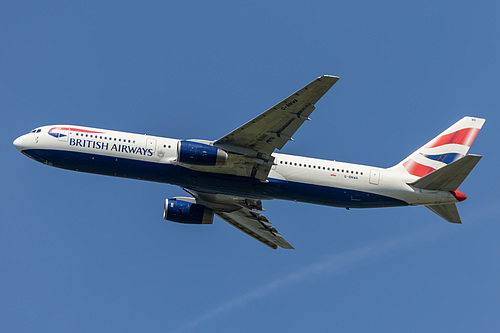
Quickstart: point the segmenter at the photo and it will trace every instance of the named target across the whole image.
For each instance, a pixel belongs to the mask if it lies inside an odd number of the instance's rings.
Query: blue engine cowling
[[[205,165],[207,166],[222,165],[226,163],[228,155],[225,151],[219,148],[209,145],[201,143],[188,141],[179,141],[178,148],[178,161],[182,163],[190,164],[195,165]]]
[[[213,210],[202,205],[191,202],[192,198],[174,198],[170,199],[166,199],[165,202],[163,219],[179,223],[190,224],[213,224],[214,212]]]

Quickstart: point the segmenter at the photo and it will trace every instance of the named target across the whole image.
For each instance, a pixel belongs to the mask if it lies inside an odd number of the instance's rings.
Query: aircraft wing
[[[214,210],[215,214],[225,221],[251,236],[266,245],[274,249],[279,247],[287,249],[294,249],[282,236],[262,213],[262,205],[261,200],[249,199],[227,196],[229,195],[214,194],[199,192],[189,189],[184,189],[189,193],[196,198],[196,202]]]
[[[293,140],[292,136],[305,121],[309,120],[309,116],[315,108],[314,104],[338,81],[338,77],[326,75],[320,77],[263,113],[213,143],[213,145],[221,148],[229,153],[228,166],[220,169],[221,172],[255,178],[265,181],[270,170],[275,160],[271,155],[275,149],[280,149],[289,141]]]

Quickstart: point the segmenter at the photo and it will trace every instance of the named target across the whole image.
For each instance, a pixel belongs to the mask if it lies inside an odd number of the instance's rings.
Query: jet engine
[[[195,165],[203,165],[207,166],[222,165],[227,162],[228,154],[223,150],[219,148],[209,145],[201,143],[189,141],[179,141],[178,146],[178,156],[177,160],[182,163],[190,164]]]
[[[213,224],[214,212],[212,209],[195,203],[193,198],[188,198],[181,197],[177,198],[165,199],[163,218],[166,220],[186,224]]]

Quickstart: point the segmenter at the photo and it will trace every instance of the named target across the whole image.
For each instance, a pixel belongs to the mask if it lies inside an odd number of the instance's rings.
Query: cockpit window
[[[40,133],[41,131],[40,127],[39,129],[34,129],[31,131],[29,132],[32,133]]]

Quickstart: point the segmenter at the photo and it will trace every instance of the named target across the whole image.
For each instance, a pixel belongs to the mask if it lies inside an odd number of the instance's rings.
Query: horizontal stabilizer
[[[482,156],[471,154],[457,160],[413,182],[408,184],[418,188],[430,190],[452,191],[456,190],[465,179],[482,157]]]
[[[462,223],[457,209],[455,203],[450,203],[452,204],[430,205],[429,205],[424,206],[447,221],[453,223]]]

